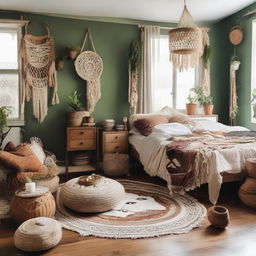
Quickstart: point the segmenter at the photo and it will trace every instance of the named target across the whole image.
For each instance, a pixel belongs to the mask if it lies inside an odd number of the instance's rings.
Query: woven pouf
[[[255,208],[256,208],[256,179],[252,178],[247,178],[245,182],[242,185],[239,190],[239,197],[242,202],[248,206]]]
[[[55,220],[50,218],[42,217],[37,217],[39,218],[34,218],[26,221],[19,226],[15,233],[14,238],[14,243],[16,247],[24,251],[40,251],[49,249],[57,245],[60,241],[62,237],[62,232],[61,225]]]
[[[112,179],[106,178],[101,176],[97,183],[92,185],[88,184],[84,185],[79,184],[79,179],[81,180],[82,177],[73,179],[67,182],[61,189],[60,194],[60,198],[65,206],[73,210],[78,212],[89,213],[104,212],[112,209],[124,198],[125,192],[123,185],[116,181]]]
[[[35,192],[30,194],[28,194],[23,190],[17,191],[11,202],[10,210],[10,214],[12,218],[18,222],[22,222],[32,218],[41,217],[47,217],[51,218],[54,216],[56,208],[54,197],[52,195],[49,191],[49,188],[45,187],[37,187]]]

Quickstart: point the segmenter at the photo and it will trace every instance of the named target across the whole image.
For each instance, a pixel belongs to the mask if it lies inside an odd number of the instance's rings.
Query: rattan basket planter
[[[83,213],[102,212],[107,211],[112,209],[124,198],[125,192],[123,185],[116,181],[108,178],[103,177],[97,184],[88,186],[78,184],[79,178],[77,178],[70,180],[61,188],[60,195],[60,199],[63,203],[66,206],[72,210]]]
[[[19,191],[17,191],[11,202],[10,210],[10,214],[13,219],[18,222],[22,222],[32,218],[41,217],[47,217],[51,218],[54,216],[56,208],[55,201],[53,196],[49,191],[45,193],[41,194],[37,196],[27,197],[22,197],[19,193]]]
[[[16,247],[24,251],[32,252],[36,251],[40,251],[49,249],[57,245],[60,241],[62,237],[62,231],[61,226],[56,220],[44,217],[37,217],[39,218],[34,218],[26,221],[19,226],[14,235],[14,243]]]

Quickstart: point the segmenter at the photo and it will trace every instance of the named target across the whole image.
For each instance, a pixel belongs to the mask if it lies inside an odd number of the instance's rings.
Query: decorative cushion
[[[178,123],[191,125],[192,127],[196,126],[196,123],[189,118],[188,116],[184,115],[175,115],[169,118],[169,120],[170,124],[172,122]]]
[[[169,122],[169,118],[167,116],[155,115],[156,116],[152,116],[144,118],[139,119],[134,122],[134,126],[142,135],[147,136],[151,134],[152,132],[152,128],[157,125],[167,123]]]
[[[44,175],[48,172],[46,167],[42,164],[27,144],[21,144],[21,145],[17,147],[14,151],[8,152],[4,151],[0,151],[0,163],[2,164],[7,168],[22,172],[27,172],[24,176],[33,177],[33,172],[35,172],[39,174],[40,175]]]
[[[14,243],[16,247],[24,251],[28,251],[29,252],[46,250],[51,248],[57,245],[60,241],[62,237],[62,232],[61,225],[55,220],[50,218],[42,217],[37,217],[39,218],[34,218],[26,221],[19,226],[15,233],[14,238]]]
[[[112,179],[102,177],[98,183],[93,185],[87,186],[79,184],[79,178],[75,178],[66,182],[61,189],[60,194],[60,200],[62,200],[63,204],[72,210],[83,213],[102,212],[110,210],[114,208],[123,198],[125,194],[124,187],[118,182]]]

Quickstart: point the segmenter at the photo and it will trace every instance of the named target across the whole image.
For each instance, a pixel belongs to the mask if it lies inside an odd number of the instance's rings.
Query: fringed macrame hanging
[[[174,66],[175,67],[182,71],[182,70],[187,69],[191,67],[195,67],[198,62],[199,58],[203,53],[201,34],[201,30],[197,27],[193,19],[186,6],[186,2],[184,0],[184,9],[177,28],[173,29],[169,31],[169,41],[170,55],[170,59]]]
[[[25,34],[21,42],[20,55],[22,59],[23,69],[23,91],[21,107],[21,112],[24,113],[25,98],[29,102],[32,98],[33,106],[33,115],[39,122],[43,122],[47,114],[48,108],[48,86],[53,88],[53,94],[51,104],[54,105],[59,103],[57,92],[57,76],[55,66],[55,50],[54,43],[49,30],[48,26],[44,24],[44,25],[47,30],[47,35],[41,36],[35,36],[27,33],[27,24],[25,27]]]
[[[100,98],[101,97],[101,93],[100,86],[101,88],[100,79],[101,75],[103,71],[103,62],[101,58],[96,52],[91,36],[89,29],[87,32],[79,55],[76,59],[75,64],[75,68],[78,75],[83,79],[87,81],[87,111],[91,113],[92,113],[96,104]],[[88,39],[93,49],[93,51],[83,51],[83,50],[88,37]]]
[[[230,87],[229,112],[229,119],[230,125],[234,125],[236,118],[238,110],[237,98],[237,94],[236,77],[236,72],[239,68],[240,63],[237,59],[237,61],[232,61],[230,65]]]

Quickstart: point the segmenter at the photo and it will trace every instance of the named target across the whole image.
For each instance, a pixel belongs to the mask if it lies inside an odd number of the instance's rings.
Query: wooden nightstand
[[[96,127],[67,127],[67,133],[66,156],[66,172],[76,172],[97,171],[98,159],[99,154],[98,153],[98,128]],[[89,152],[91,155],[91,159],[89,164],[81,165],[70,165],[70,155],[72,152],[76,152],[78,151],[85,152]]]
[[[101,150],[103,162],[103,169],[104,173],[110,176],[116,176],[125,175],[129,173],[129,166],[128,143],[128,131],[103,131],[102,134],[102,148]]]

